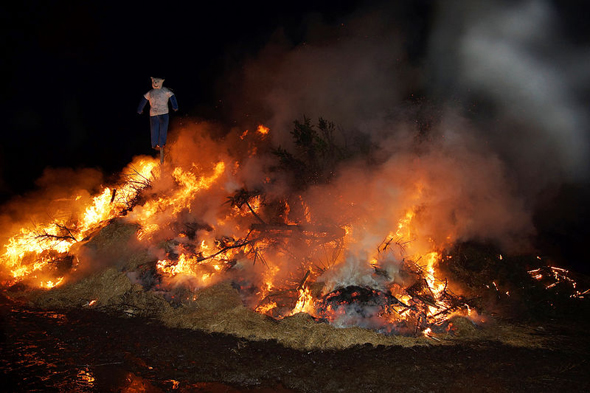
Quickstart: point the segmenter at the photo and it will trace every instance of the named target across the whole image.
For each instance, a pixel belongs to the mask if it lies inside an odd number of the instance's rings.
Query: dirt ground
[[[444,346],[439,345],[411,347],[360,346],[338,351],[301,351],[290,349],[271,341],[249,341],[231,336],[205,333],[199,331],[167,328],[155,321],[142,318],[120,318],[93,310],[48,311],[29,308],[0,295],[0,378],[3,391],[110,392],[391,392],[437,392],[441,391],[468,392],[582,392],[590,391],[590,364],[588,360],[590,340],[586,335],[588,324],[582,316],[577,321],[548,321],[538,328],[539,334],[547,336],[551,344],[545,348],[518,348],[491,342],[473,342]]]

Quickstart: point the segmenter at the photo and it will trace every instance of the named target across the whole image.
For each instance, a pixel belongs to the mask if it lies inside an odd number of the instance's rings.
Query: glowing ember
[[[586,294],[587,296],[589,289],[583,292],[578,289],[578,283],[570,276],[570,272],[566,269],[553,266],[547,266],[547,267],[530,270],[528,273],[532,278],[540,282],[542,282],[547,290],[555,288],[559,286],[564,286],[571,289],[571,293],[570,297],[583,299]]]
[[[59,285],[60,285],[64,278],[65,277],[59,277],[56,282],[51,281],[51,280],[44,283],[42,282],[40,283],[40,287],[43,288],[50,289]]]
[[[87,369],[81,369],[78,373],[77,377],[83,386],[94,387],[95,379],[94,374],[93,376],[92,372]]]
[[[277,307],[277,303],[275,302],[270,302],[270,303],[263,305],[259,305],[256,309],[255,308],[256,312],[263,314],[268,314],[274,309]]]
[[[269,133],[269,128],[264,126],[265,125],[259,125],[257,129],[257,132],[263,135],[265,135]]]

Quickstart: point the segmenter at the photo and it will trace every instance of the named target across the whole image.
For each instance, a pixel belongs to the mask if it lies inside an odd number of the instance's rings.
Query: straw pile
[[[228,334],[251,340],[274,340],[288,347],[302,350],[333,349],[342,349],[364,344],[405,346],[424,345],[442,345],[475,340],[493,340],[517,346],[540,346],[540,338],[533,338],[530,329],[496,325],[480,328],[465,318],[455,317],[453,321],[453,333],[439,334],[435,338],[419,337],[387,336],[361,327],[339,328],[316,321],[307,314],[298,314],[279,320],[255,312],[245,307],[239,293],[228,281],[190,293],[191,300],[172,303],[165,293],[134,283],[133,270],[149,263],[150,258],[146,250],[128,247],[130,239],[137,228],[119,223],[114,223],[104,229],[85,245],[85,252],[90,252],[94,258],[103,259],[116,255],[117,260],[102,270],[47,291],[31,291],[28,296],[33,304],[46,309],[93,308],[125,317],[141,316],[159,319],[165,326]]]

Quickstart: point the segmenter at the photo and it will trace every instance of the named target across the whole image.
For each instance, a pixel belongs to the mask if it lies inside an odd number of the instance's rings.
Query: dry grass
[[[281,320],[276,320],[248,309],[243,305],[238,292],[228,283],[222,283],[198,292],[197,298],[194,302],[177,309],[171,309],[161,319],[167,326],[203,330],[209,332],[225,333],[252,340],[275,340],[288,347],[305,350],[316,349],[342,349],[357,345],[371,344],[376,345],[422,345],[426,343],[426,339],[382,335],[373,331],[356,327],[343,329],[336,328],[324,323],[319,323],[313,320],[309,315],[301,313]]]
[[[466,318],[458,317],[453,318],[454,334],[437,334],[434,339],[423,337],[387,336],[361,327],[337,328],[325,323],[319,323],[306,314],[302,313],[279,320],[254,312],[243,305],[238,292],[228,283],[222,283],[202,290],[196,293],[196,300],[172,307],[168,301],[158,294],[144,290],[141,286],[132,284],[126,275],[116,269],[109,269],[104,272],[75,283],[43,292],[38,292],[31,299],[35,305],[50,309],[59,309],[77,307],[88,307],[88,301],[96,300],[94,307],[129,316],[139,315],[159,319],[165,326],[228,334],[251,340],[274,340],[288,347],[301,350],[324,349],[342,349],[365,344],[390,346],[447,345],[473,341],[496,341],[517,347],[540,347],[544,342],[529,328],[519,326],[494,324],[478,327]]]
[[[45,308],[65,308],[80,307],[88,304],[90,301],[95,300],[97,306],[111,306],[120,304],[124,295],[128,292],[133,290],[130,280],[116,268],[111,268],[100,273],[87,277],[76,282],[68,283],[48,291],[44,291],[34,292],[32,300],[36,305]]]
[[[25,294],[34,305],[48,309],[62,309],[91,307],[124,316],[143,316],[159,319],[165,326],[228,334],[251,340],[274,340],[288,347],[302,350],[323,349],[342,349],[364,344],[389,346],[450,345],[463,342],[482,340],[498,341],[513,346],[537,347],[543,344],[528,328],[509,325],[491,324],[482,328],[475,325],[466,318],[454,317],[453,322],[454,334],[437,334],[435,338],[419,337],[387,336],[361,327],[337,328],[325,323],[319,323],[306,314],[299,314],[279,320],[257,313],[245,307],[239,293],[228,281],[191,293],[192,300],[173,305],[160,293],[144,289],[141,285],[133,284],[126,273],[146,264],[150,258],[146,250],[127,247],[137,227],[115,222],[96,234],[84,247],[95,257],[102,259],[116,255],[118,259],[111,262],[110,267],[48,291],[30,291]]]

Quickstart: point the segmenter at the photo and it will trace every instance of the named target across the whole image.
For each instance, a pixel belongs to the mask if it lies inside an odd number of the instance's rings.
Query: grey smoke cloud
[[[245,66],[243,73],[243,90],[246,98],[240,96],[235,106],[242,110],[248,103],[268,116],[266,123],[273,131],[276,144],[288,145],[290,138],[289,132],[293,121],[304,116],[316,119],[320,116],[336,121],[344,129],[363,130],[370,134],[374,128],[370,126],[374,122],[379,123],[391,114],[420,77],[418,70],[407,62],[401,38],[403,34],[391,20],[392,13],[373,10],[352,15],[340,24],[330,25],[324,23],[316,16],[311,19],[306,41],[297,45],[290,42],[281,31],[277,32],[267,47]]]
[[[589,52],[570,40],[562,29],[558,13],[549,1],[542,0],[461,2],[457,0],[433,2],[421,40],[413,41],[407,10],[409,2],[402,6],[386,4],[360,10],[336,24],[324,23],[316,16],[303,43],[293,44],[279,31],[267,47],[241,69],[243,95],[232,93],[238,108],[261,119],[269,126],[276,145],[289,146],[293,121],[306,116],[315,119],[320,116],[337,123],[341,138],[351,144],[351,134],[375,144],[378,167],[364,167],[362,163],[339,169],[331,190],[321,188],[310,190],[310,207],[330,221],[351,213],[351,209],[330,205],[331,195],[342,195],[355,208],[353,218],[364,217],[364,211],[384,209],[383,215],[364,229],[353,259],[358,265],[358,258],[392,227],[407,206],[417,173],[425,180],[427,192],[416,203],[419,213],[415,222],[431,239],[443,239],[450,234],[453,241],[472,240],[491,240],[510,250],[527,250],[527,242],[535,233],[532,216],[540,195],[567,182],[584,182],[588,180],[588,144],[589,119],[583,97],[588,95],[590,78],[583,64],[588,64]],[[423,94],[433,101],[412,106],[413,94]],[[410,42],[423,47],[407,50]],[[344,280],[345,265],[338,279]]]
[[[492,120],[485,130],[488,138],[505,157],[513,162],[514,168],[529,187],[537,184],[538,190],[550,182],[587,180],[589,173],[588,157],[589,149],[588,132],[590,128],[587,105],[581,98],[590,88],[589,70],[581,64],[589,64],[590,52],[568,40],[562,29],[557,13],[550,2],[545,0],[527,0],[511,2],[485,0],[474,2],[448,1],[440,2],[429,43],[428,68],[432,78],[430,88],[442,95],[456,95],[482,98],[491,104],[488,120]]]
[[[556,186],[563,182],[587,181],[590,175],[589,142],[590,120],[585,99],[590,91],[590,73],[584,65],[589,64],[590,51],[571,41],[563,30],[563,23],[551,2],[544,0],[524,0],[511,2],[483,0],[478,2],[440,1],[432,9],[426,39],[425,56],[409,61],[408,43],[412,41],[405,7],[385,4],[357,11],[339,24],[323,23],[317,16],[312,19],[306,41],[295,46],[279,31],[268,46],[242,69],[244,96],[238,96],[236,106],[256,114],[264,113],[266,124],[272,128],[276,145],[289,145],[292,121],[307,116],[313,119],[320,116],[335,121],[345,132],[361,132],[370,140],[382,145],[384,139],[395,139],[401,127],[399,116],[408,109],[402,104],[414,93],[425,91],[439,103],[457,106],[457,101],[476,124],[482,143],[490,144],[509,166],[512,174],[532,201],[546,186]]]

